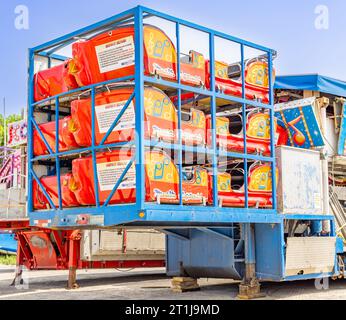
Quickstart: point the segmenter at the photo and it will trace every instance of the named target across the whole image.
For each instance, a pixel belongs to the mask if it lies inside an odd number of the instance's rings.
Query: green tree
[[[0,146],[3,146],[4,144],[4,124],[3,115],[0,115]],[[8,124],[22,120],[22,116],[17,114],[15,114],[8,116],[6,119],[6,123]]]

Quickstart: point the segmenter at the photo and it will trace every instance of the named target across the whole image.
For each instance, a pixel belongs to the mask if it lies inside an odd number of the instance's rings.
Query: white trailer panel
[[[277,194],[278,198],[278,207],[279,213],[286,214],[299,214],[320,215],[324,214],[323,205],[323,197],[322,169],[320,157],[320,152],[283,146],[277,148],[276,152],[278,171],[279,169],[279,177]]]
[[[85,231],[83,233],[81,244],[81,259],[87,261],[104,261],[127,260],[165,260],[165,235],[155,230],[125,229],[118,229],[120,230],[102,231],[99,230]]]

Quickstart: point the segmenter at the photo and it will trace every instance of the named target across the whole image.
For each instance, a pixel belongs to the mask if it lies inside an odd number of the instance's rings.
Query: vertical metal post
[[[183,170],[182,165],[183,161],[182,146],[182,131],[181,106],[181,90],[179,87],[178,92],[178,143],[179,147],[178,156],[179,180],[179,203],[182,207],[183,203]],[[176,28],[177,50],[177,79],[179,86],[181,83],[181,75],[180,52],[180,24],[176,22]]]
[[[143,12],[142,7],[138,6],[135,12],[135,93],[136,111],[135,115],[136,149],[136,200],[137,210],[141,212],[144,208],[145,196],[145,172],[144,167],[145,163],[144,132],[144,64],[143,37]]]
[[[274,104],[273,71],[273,55],[272,51],[268,51],[268,63],[269,95],[270,118],[270,126],[271,148],[271,154],[272,160],[271,164],[272,170],[272,196],[273,210],[277,210],[276,184],[276,167],[275,136],[275,125],[274,108]]]
[[[333,219],[328,221],[330,225],[330,235],[331,237],[335,237],[336,235],[335,220]]]
[[[322,221],[315,220],[317,221],[312,221],[311,224],[310,229],[311,227],[311,234],[314,235],[319,235],[322,231]]]
[[[14,166],[15,162],[15,159],[14,152],[11,156],[11,176],[10,180],[11,180],[10,186],[13,187],[17,187],[18,181],[18,175],[17,168],[16,170]]]
[[[91,105],[92,125],[92,148],[91,146],[92,152],[92,157],[94,176],[94,185],[95,195],[96,205],[99,209],[100,206],[99,193],[98,181],[97,164],[96,150],[95,146],[96,146],[95,125],[95,88],[94,86],[91,90]]]
[[[22,236],[20,232],[18,232],[17,235],[18,240],[17,243],[16,265],[16,270],[15,277],[11,285],[11,286],[15,286],[17,282],[18,283],[21,283],[22,279],[23,269],[23,267],[25,255],[22,248],[20,238]]]
[[[56,98],[55,101],[55,109],[56,107],[55,114],[56,136],[55,139],[56,137],[55,153],[58,154],[59,152],[59,133],[60,129],[59,116],[60,103],[59,98]],[[55,157],[56,161],[56,174],[57,178],[58,196],[59,209],[62,210],[62,200],[61,181],[60,161],[60,159],[58,155]]]
[[[52,66],[52,60],[51,56],[48,56],[47,59],[47,64],[49,70]],[[51,121],[52,115],[50,112],[48,115],[48,119],[49,123]],[[51,110],[51,106],[49,106],[50,111]],[[56,152],[58,152],[57,150]]]
[[[3,131],[4,129],[4,145],[6,148],[7,144],[7,130],[6,126],[7,128],[6,112],[6,99],[4,96],[3,101],[3,118],[4,126]],[[5,149],[5,157],[7,154],[7,149]]]
[[[328,151],[326,146],[324,146],[322,150],[320,150],[321,155],[322,171],[322,179],[323,189],[322,187],[323,193],[322,199],[323,205],[323,212],[326,216],[330,214],[329,199],[329,177],[328,156],[327,158]],[[327,132],[327,106],[321,103],[320,107],[321,123],[322,131],[323,133]],[[329,233],[331,229],[331,226],[329,221],[323,221],[322,223],[322,227],[324,232]]]
[[[251,224],[250,223],[246,223],[245,225],[244,223],[244,229],[245,249],[245,261],[246,265],[251,265],[255,264],[255,247],[254,230]],[[247,278],[250,275],[246,275]]]
[[[242,89],[242,98],[246,100],[246,95],[245,76],[245,65],[244,50],[244,46],[245,45],[241,44],[241,67]],[[247,128],[246,130],[247,122],[247,116],[246,111],[247,107],[245,103],[243,103],[242,106],[242,122],[243,128],[244,150],[244,154],[247,154]],[[245,207],[247,210],[249,206],[248,201],[248,162],[247,158],[244,158],[244,179],[245,201]]]
[[[28,180],[27,184],[28,202],[28,212],[33,212],[33,204],[32,183],[32,179],[33,179],[32,175],[33,165],[32,161],[33,157],[33,125],[32,121],[33,117],[33,108],[32,104],[34,103],[33,89],[34,73],[34,54],[33,50],[29,49],[28,62],[28,152]]]
[[[78,262],[80,259],[80,248],[81,234],[79,230],[75,230],[70,234],[69,239],[69,247],[68,266],[69,270],[68,283],[68,289],[78,289],[79,287],[77,283],[77,274],[76,274],[78,267]]]
[[[259,298],[264,296],[260,291],[260,285],[256,277],[256,268],[255,245],[255,236],[254,225],[249,223],[245,223],[247,224],[243,224],[243,228],[245,245],[245,276],[244,281],[240,284],[239,289],[239,293],[238,297],[241,299],[254,299]]]
[[[218,169],[217,167],[218,163],[217,146],[216,123],[216,106],[215,83],[215,36],[212,32],[209,34],[210,66],[210,89],[212,93],[211,100],[211,108],[212,130],[212,147],[213,151],[212,155],[213,177],[213,206],[216,207],[218,206]]]

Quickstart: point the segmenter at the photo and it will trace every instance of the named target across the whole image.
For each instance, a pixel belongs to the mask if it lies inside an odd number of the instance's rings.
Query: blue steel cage
[[[276,173],[274,132],[273,81],[273,56],[275,52],[271,49],[164,14],[142,6],[139,6],[95,24],[33,48],[29,50],[29,84],[28,114],[29,146],[28,150],[29,172],[29,186],[36,181],[51,205],[52,210],[34,211],[32,187],[29,187],[28,197],[28,209],[31,225],[39,225],[43,222],[50,227],[74,227],[89,226],[106,227],[118,225],[177,226],[191,225],[206,226],[220,226],[232,223],[281,223],[284,217],[277,214],[276,193]],[[244,143],[245,147],[242,154],[227,152],[227,157],[244,160],[244,177],[248,176],[248,161],[263,161],[271,164],[272,172],[272,209],[249,208],[247,178],[244,179],[245,208],[226,208],[218,206],[218,201],[214,201],[213,206],[205,207],[182,205],[182,154],[187,151],[204,153],[212,157],[213,183],[213,199],[218,199],[217,181],[218,167],[218,156],[225,152],[217,148],[216,125],[217,103],[220,99],[242,105]],[[125,23],[133,23],[135,28],[135,74],[105,82],[87,86],[54,96],[38,102],[34,102],[34,69],[35,57],[39,56],[46,57],[50,63],[51,59],[65,59],[55,53],[60,49],[74,42],[78,38],[102,33]],[[46,104],[55,105],[56,132],[59,132],[59,115],[61,98],[90,89],[92,116],[92,143],[91,147],[63,152],[59,152],[59,140],[57,135],[55,153],[49,145],[34,118],[36,108]],[[55,206],[35,173],[34,166],[37,161],[55,161],[57,181],[60,181],[61,158],[88,152],[93,156],[94,182],[96,202],[96,207],[63,208],[61,186],[58,182],[59,206]],[[143,20],[150,15],[170,21],[176,25],[177,75],[177,82],[172,82],[144,75]],[[145,202],[145,167],[144,162],[145,148],[154,147],[173,149],[178,153],[179,185],[180,203],[176,205],[164,205]],[[179,144],[167,146],[163,143],[146,139],[144,135],[144,88],[146,84],[174,89],[177,93]],[[210,81],[210,90],[182,85],[180,77],[180,32],[182,25],[208,34],[209,39]],[[182,95],[183,90],[210,98],[210,111],[212,122],[212,147],[196,147],[182,145],[181,129]],[[95,116],[94,111],[97,88],[104,85],[124,82],[133,80],[135,84],[134,92],[108,131],[100,145],[95,144]],[[230,96],[217,91],[215,87],[215,37],[234,42],[240,46],[242,82],[242,97]],[[124,146],[135,147],[136,155],[129,163],[120,177],[105,204],[100,205],[96,158],[97,152],[104,149],[118,148]],[[245,73],[245,61],[244,52],[247,47],[265,52],[268,61],[269,83],[269,104],[246,98]],[[267,156],[247,154],[246,139],[246,118],[247,106],[269,110],[270,118],[271,156]],[[133,99],[137,100],[135,122],[136,139],[132,142],[103,145],[123,115]],[[136,204],[108,205],[133,162],[136,169]],[[35,157],[33,151],[33,135],[35,129],[49,151],[48,155]]]

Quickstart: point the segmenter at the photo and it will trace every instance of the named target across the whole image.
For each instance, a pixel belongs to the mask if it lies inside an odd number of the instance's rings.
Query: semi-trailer
[[[28,107],[28,214],[30,227],[44,228],[51,231],[98,230],[121,228],[155,229],[166,234],[166,259],[168,275],[183,278],[172,282],[183,290],[185,278],[217,277],[241,280],[240,297],[256,297],[260,295],[260,281],[284,281],[343,276],[343,241],[337,234],[334,216],[329,211],[328,173],[320,162],[324,142],[313,105],[298,106],[298,116],[287,122],[286,116],[295,116],[286,106],[274,106],[274,50],[142,6],[138,6],[108,19],[33,48],[29,50]],[[312,133],[299,130],[302,122],[303,127],[313,128]],[[75,269],[71,268],[71,279],[75,279]]]

